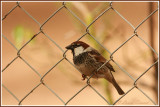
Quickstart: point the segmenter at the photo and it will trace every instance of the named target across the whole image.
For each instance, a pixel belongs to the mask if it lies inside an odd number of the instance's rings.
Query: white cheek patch
[[[81,46],[74,49],[75,56],[76,56],[84,52],[84,48]]]
[[[89,47],[85,49],[84,52],[91,51],[94,49],[91,47]]]

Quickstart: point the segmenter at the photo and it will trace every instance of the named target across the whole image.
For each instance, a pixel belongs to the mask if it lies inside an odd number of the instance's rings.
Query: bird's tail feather
[[[119,94],[120,95],[124,94],[124,92],[117,83],[113,77],[112,82],[113,86],[114,86]]]

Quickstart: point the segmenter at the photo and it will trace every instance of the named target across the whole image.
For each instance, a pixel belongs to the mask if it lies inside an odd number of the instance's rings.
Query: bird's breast
[[[103,66],[102,68],[101,66],[103,65],[103,63],[97,62],[96,59],[91,56],[86,52],[83,53],[73,57],[73,61],[77,69],[82,73],[87,76],[91,76],[91,74],[96,73],[95,76],[94,74],[93,78],[103,78],[106,76],[104,75],[108,75],[108,73],[110,73],[107,67],[108,66]],[[98,72],[98,73],[95,72],[101,67],[101,68]]]
[[[86,52],[84,53],[77,55],[79,56],[74,56],[73,59],[74,64],[77,65],[85,63],[87,56],[88,58],[88,53]]]
[[[85,53],[79,54],[79,55],[74,57],[73,60],[74,63],[77,69],[78,69],[84,74],[88,76],[91,75],[91,74],[94,69],[90,67],[92,66],[89,66],[92,64],[88,64],[88,59],[89,61],[90,57],[87,52],[83,52]]]

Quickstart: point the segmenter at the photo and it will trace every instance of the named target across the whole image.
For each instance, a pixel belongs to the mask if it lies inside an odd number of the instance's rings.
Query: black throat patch
[[[73,60],[74,64],[78,64],[76,65],[84,63],[88,55],[88,54],[89,53],[85,52],[81,54],[80,54],[77,56],[73,56]]]

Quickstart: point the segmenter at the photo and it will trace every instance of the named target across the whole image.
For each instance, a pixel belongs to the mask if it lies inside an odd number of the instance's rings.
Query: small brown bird
[[[82,73],[83,80],[85,80],[86,76],[91,76],[93,72],[95,74],[91,77],[94,78],[104,78],[109,81],[109,82],[113,84],[113,85],[117,90],[120,95],[124,94],[124,92],[117,83],[113,76],[111,71],[115,72],[115,71],[112,66],[109,62],[107,63],[100,69],[99,68],[107,61],[98,51],[91,47],[87,44],[81,41],[77,41],[70,44],[70,45],[65,48],[68,49],[72,51],[73,57],[73,61],[77,69],[79,69]],[[98,73],[97,70],[97,69],[99,69]]]

